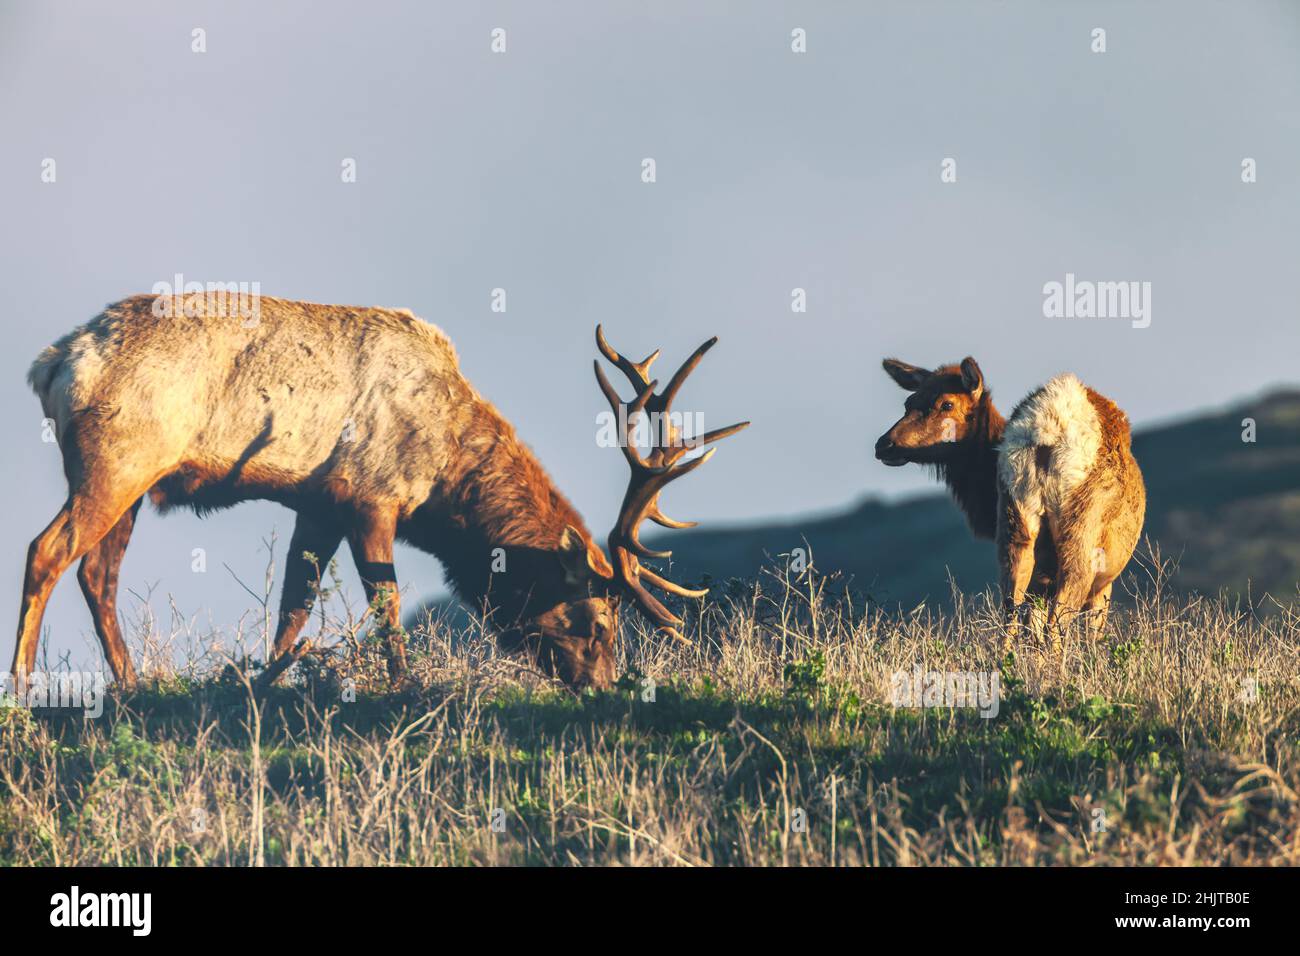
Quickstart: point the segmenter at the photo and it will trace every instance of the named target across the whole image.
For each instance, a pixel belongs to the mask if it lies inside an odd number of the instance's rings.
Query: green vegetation
[[[0,862],[12,864],[682,864],[1108,864],[1300,862],[1300,690],[1296,617],[1285,609],[1263,619],[1222,603],[1145,595],[1115,614],[1105,642],[1090,645],[1073,636],[1059,652],[1028,642],[1003,655],[994,607],[985,595],[943,615],[923,608],[904,617],[826,597],[827,589],[805,577],[718,588],[723,603],[692,611],[694,647],[684,649],[628,629],[624,679],[614,691],[574,695],[496,652],[490,639],[433,622],[413,633],[414,687],[387,693],[377,649],[340,623],[336,651],[300,663],[287,685],[256,701],[240,673],[217,665],[157,674],[139,692],[111,697],[98,720],[72,713],[0,709]],[[962,706],[894,707],[892,675],[915,670],[996,674],[1001,692],[995,717]]]

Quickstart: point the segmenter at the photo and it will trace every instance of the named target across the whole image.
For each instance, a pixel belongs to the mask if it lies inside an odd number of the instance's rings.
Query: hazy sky
[[[0,275],[8,300],[0,368],[6,544],[0,551],[0,618],[11,622],[0,653],[8,665],[27,543],[56,512],[66,491],[55,445],[41,443],[41,410],[23,378],[38,349],[116,300],[182,273],[190,280],[259,282],[264,295],[410,308],[452,336],[468,377],[507,414],[603,540],[627,479],[620,454],[595,445],[594,324],[636,358],[661,345],[668,365],[713,333],[722,339],[678,403],[714,426],[749,417],[755,425],[664,497],[670,515],[728,522],[826,510],[870,493],[897,494],[929,487],[919,468],[887,469],[872,461],[871,444],[898,415],[903,395],[878,369],[885,354],[928,365],[974,353],[1005,411],[1034,384],[1067,369],[1118,401],[1138,425],[1295,382],[1300,339],[1295,290],[1300,210],[1300,3],[791,2],[775,3],[0,3]],[[293,520],[278,506],[251,503],[209,519],[144,512],[126,558],[121,585],[225,625],[250,605],[222,563],[256,585],[264,562],[259,541],[275,527],[282,555]],[[1043,317],[1043,285],[1066,277],[1151,282],[1151,323]],[[45,617],[59,648],[88,661],[89,617],[70,571]],[[435,559],[406,549],[397,562],[409,599],[441,586]],[[190,572],[194,547],[207,549],[208,573]],[[807,312],[791,312],[793,288],[807,289]],[[944,158],[956,159],[957,182],[940,182]],[[356,159],[357,183],[341,182],[343,159]],[[1256,160],[1258,182],[1242,183],[1243,158]],[[489,49],[495,27],[506,29],[506,53]],[[496,287],[507,290],[507,312],[489,309]],[[805,29],[807,53],[791,52],[793,29]],[[194,28],[206,30],[206,53],[192,52]],[[655,159],[657,182],[642,182],[644,158]],[[1105,29],[1106,52],[1092,52],[1094,28]],[[45,159],[55,159],[56,182],[41,181]]]

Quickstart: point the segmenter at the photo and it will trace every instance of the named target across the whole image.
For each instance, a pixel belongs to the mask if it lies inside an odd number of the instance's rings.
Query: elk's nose
[[[907,459],[903,452],[887,434],[878,439],[875,450],[875,457],[884,464],[890,467],[899,467],[905,464]]]

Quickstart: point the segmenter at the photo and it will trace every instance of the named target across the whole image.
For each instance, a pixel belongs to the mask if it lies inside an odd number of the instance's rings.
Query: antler
[[[658,382],[649,378],[649,369],[660,353],[658,349],[640,363],[633,362],[610,347],[599,324],[596,329],[597,345],[601,353],[627,376],[637,393],[630,405],[623,402],[606,376],[599,360],[594,363],[598,383],[625,432],[620,443],[632,472],[617,522],[608,539],[616,579],[628,590],[642,612],[661,630],[680,641],[688,642],[678,629],[683,623],[646,589],[646,584],[675,595],[698,598],[707,594],[707,590],[691,590],[671,582],[640,563],[640,558],[668,558],[671,551],[652,551],[639,542],[639,527],[646,518],[666,528],[693,528],[697,523],[674,521],[663,514],[658,505],[659,492],[669,483],[699,467],[715,453],[715,448],[683,464],[677,464],[687,452],[738,432],[750,424],[746,421],[683,440],[681,430],[670,420],[672,401],[689,375],[718,340],[715,336],[704,343],[683,363],[660,394],[654,393]],[[649,450],[643,457],[633,439],[636,416],[649,414],[651,423],[658,425]]]

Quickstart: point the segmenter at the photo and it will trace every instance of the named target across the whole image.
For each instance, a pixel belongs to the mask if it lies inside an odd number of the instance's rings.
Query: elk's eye
[[[949,401],[944,401],[939,409],[942,411],[951,411],[954,407],[953,402]]]

